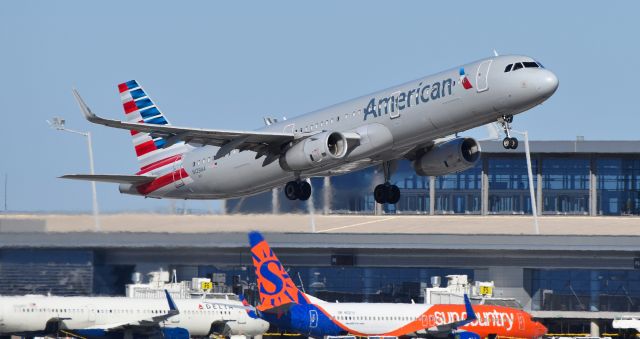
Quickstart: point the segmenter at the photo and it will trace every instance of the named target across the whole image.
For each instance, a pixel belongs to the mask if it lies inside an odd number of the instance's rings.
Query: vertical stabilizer
[[[177,143],[173,145],[168,145],[164,137],[154,137],[147,133],[135,131],[131,131],[135,152],[140,165],[140,174],[150,172],[159,167],[165,166],[170,163],[178,159],[184,151],[185,146],[183,142]],[[168,121],[164,115],[146,93],[136,80],[132,80],[119,84],[118,88],[125,113],[126,121],[131,122],[164,125],[169,125]]]
[[[269,245],[264,238],[259,232],[250,232],[249,237],[252,257],[257,279],[257,283],[261,302],[257,309],[261,311],[265,311],[293,304],[307,304],[308,302],[305,295],[297,288]]]

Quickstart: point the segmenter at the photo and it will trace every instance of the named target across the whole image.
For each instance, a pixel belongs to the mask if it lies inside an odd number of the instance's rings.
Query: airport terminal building
[[[500,142],[486,141],[481,143],[482,157],[476,166],[463,172],[439,177],[422,177],[416,175],[409,161],[400,161],[391,181],[401,189],[402,196],[399,204],[386,206],[384,211],[377,211],[372,192],[375,186],[384,180],[379,168],[369,168],[358,172],[330,178],[312,180],[314,191],[313,199],[316,210],[326,213],[356,213],[360,214],[389,213],[441,215],[446,214],[505,215],[522,214],[531,214],[530,196],[524,145],[517,150],[504,150]],[[586,141],[579,138],[574,141],[531,141],[533,179],[539,215],[640,215],[640,141]],[[257,213],[286,212],[306,210],[306,203],[288,200],[280,190],[251,197],[227,201],[226,208],[227,213]]]
[[[225,273],[227,285],[250,291],[256,286],[245,232],[251,229],[261,229],[296,282],[313,294],[330,301],[421,302],[431,277],[463,274],[476,281],[494,281],[496,297],[518,298],[524,308],[546,324],[552,333],[611,333],[611,320],[619,314],[640,314],[640,141],[570,141],[539,141],[531,143],[535,191],[542,230],[540,235],[532,234],[527,173],[524,152],[503,150],[499,143],[483,142],[483,157],[477,166],[462,173],[440,177],[416,177],[408,162],[400,162],[392,180],[402,189],[402,200],[397,206],[376,210],[371,191],[382,175],[373,169],[329,179],[313,180],[315,217],[309,230],[306,203],[289,201],[278,191],[226,202],[227,216],[103,216],[103,232],[89,232],[83,223],[92,222],[90,217],[33,216],[21,219],[10,215],[0,221],[0,294],[46,294],[65,295],[92,294],[121,295],[133,272],[145,273],[159,269],[176,270],[179,281]],[[302,216],[270,215],[290,211],[303,211]],[[261,212],[267,215],[245,216],[233,212]],[[74,230],[72,223],[82,224]]]

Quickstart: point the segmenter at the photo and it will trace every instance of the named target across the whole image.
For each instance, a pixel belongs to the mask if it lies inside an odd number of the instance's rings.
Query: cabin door
[[[518,316],[519,328],[521,330],[525,330],[525,322],[523,316],[519,314]]]
[[[488,78],[489,71],[493,60],[488,60],[481,63],[478,68],[476,74],[476,84],[477,92],[481,92],[485,91],[489,89]]]

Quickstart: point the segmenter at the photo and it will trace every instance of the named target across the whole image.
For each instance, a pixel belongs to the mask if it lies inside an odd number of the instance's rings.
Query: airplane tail
[[[258,289],[260,297],[260,305],[256,308],[260,311],[276,311],[294,304],[308,304],[309,302],[305,294],[298,289],[278,259],[273,251],[260,233],[255,231],[248,234],[253,262],[256,274]]]
[[[256,312],[256,308],[251,305],[241,293],[239,296],[239,298],[245,308],[246,311],[250,318],[257,319],[259,319],[259,317],[257,313]]]
[[[140,166],[140,170],[139,174],[150,172],[159,167],[163,167],[179,159],[184,150],[184,143],[182,142],[171,145],[164,137],[154,137],[150,134],[136,131],[131,131],[135,150]],[[136,80],[132,80],[119,84],[118,88],[125,113],[128,122],[166,125],[170,124],[164,115],[146,93]]]

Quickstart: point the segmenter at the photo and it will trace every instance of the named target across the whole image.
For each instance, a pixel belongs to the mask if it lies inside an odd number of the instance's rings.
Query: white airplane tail
[[[155,137],[151,134],[132,130],[131,133],[136,154],[140,167],[139,175],[170,164],[177,160],[184,151],[185,147],[184,143],[182,142],[171,145],[162,137]],[[118,85],[120,96],[128,123],[143,123],[161,125],[169,125],[168,121],[164,115],[146,93],[136,80],[132,80]]]

